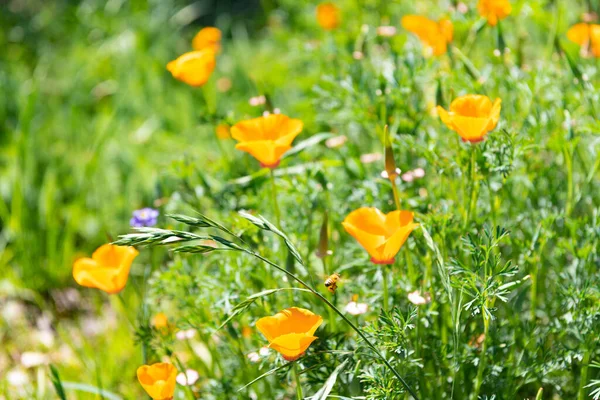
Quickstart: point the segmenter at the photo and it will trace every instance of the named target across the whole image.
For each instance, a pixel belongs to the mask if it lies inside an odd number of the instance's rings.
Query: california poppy
[[[482,141],[487,133],[495,128],[499,120],[501,108],[501,99],[496,99],[493,104],[487,96],[479,95],[466,95],[453,100],[448,111],[439,106],[437,108],[440,117],[446,126],[450,129],[455,131],[461,136],[462,140],[474,143]]]
[[[302,308],[292,307],[280,312],[273,316],[263,317],[256,322],[256,327],[266,338],[269,342],[269,347],[277,351],[288,361],[293,361],[303,355],[312,342],[318,338],[314,334],[323,321],[322,317],[315,314],[308,310]]]
[[[229,139],[231,138],[230,129],[229,125],[224,123],[220,124],[216,127],[216,134],[217,138],[222,140]]]
[[[160,330],[170,327],[169,326],[168,318],[166,314],[162,312],[158,312],[160,313],[155,314],[152,319],[152,326],[157,329]]]
[[[155,400],[169,400],[173,398],[176,384],[177,369],[171,363],[156,363],[152,365],[144,365],[138,368],[137,373],[138,380],[144,389],[151,398]]]
[[[192,45],[193,49],[199,51],[208,48],[212,49],[216,54],[220,49],[220,45],[222,34],[218,28],[214,27],[205,27],[198,32],[195,36],[192,41]]]
[[[496,26],[499,20],[503,19],[509,15],[512,11],[512,7],[509,0],[479,0],[478,9],[480,16],[487,19],[489,25]]]
[[[577,23],[568,30],[567,35],[568,39],[581,47],[583,53],[587,55],[591,52],[592,55],[596,57],[600,57],[600,24]]]
[[[184,54],[175,60],[168,63],[167,66],[167,70],[170,71],[173,77],[191,86],[197,87],[205,84],[210,77],[216,65],[215,53],[213,49],[209,48],[206,48],[202,50],[189,52]]]
[[[127,282],[131,265],[134,259],[139,253],[134,247],[105,244],[100,247],[93,253],[92,258],[81,258],[75,261],[73,268],[73,276],[76,282],[82,286],[100,289],[110,294],[118,293],[123,289]]]
[[[249,153],[259,161],[263,167],[275,168],[279,163],[281,157],[287,150],[291,149],[291,145],[296,136],[302,131],[303,123],[298,119],[293,119],[281,114],[269,114],[269,115],[239,122],[231,128],[231,136],[239,142],[236,146],[237,149]]]
[[[317,20],[319,24],[323,29],[328,30],[332,30],[338,27],[340,22],[340,15],[339,8],[335,4],[331,3],[322,3],[317,6]]]
[[[375,207],[362,207],[350,213],[342,223],[346,231],[351,235],[362,245],[372,258],[371,261],[377,264],[392,264],[396,255],[404,244],[410,234],[419,224],[413,223],[413,213],[408,211],[395,211],[385,214]]]
[[[448,44],[453,40],[453,23],[448,19],[442,19],[436,22],[425,17],[416,15],[407,15],[402,18],[401,23],[404,28],[413,33],[428,47],[432,49],[433,55],[438,56],[446,53]]]

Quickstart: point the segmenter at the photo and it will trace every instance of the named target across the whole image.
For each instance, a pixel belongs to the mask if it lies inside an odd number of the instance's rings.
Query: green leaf
[[[61,400],[67,400],[63,385],[60,378],[58,371],[53,365],[50,365],[50,368],[51,380],[58,396]]]
[[[314,146],[334,136],[335,135],[331,133],[326,132],[320,133],[314,135],[307,139],[300,142],[295,146],[284,154],[282,157],[282,159],[289,157],[298,153],[306,149]]]
[[[89,393],[101,396],[109,400],[123,400],[121,397],[111,392],[107,391],[103,389],[100,389],[94,386],[87,384],[75,382],[63,382],[63,388],[70,389],[76,391]]]
[[[328,378],[325,383],[313,397],[311,397],[311,400],[326,400],[328,397],[334,386],[337,381],[337,378],[339,374],[346,366],[348,362],[348,358],[337,367]]]

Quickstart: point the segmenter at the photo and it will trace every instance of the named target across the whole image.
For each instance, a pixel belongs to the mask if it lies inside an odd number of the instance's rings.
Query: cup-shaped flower
[[[496,26],[499,20],[503,19],[509,15],[512,11],[512,7],[509,0],[479,0],[478,6],[477,6],[480,16],[487,19],[489,25]]]
[[[269,347],[277,351],[288,361],[293,361],[303,355],[312,342],[318,338],[314,334],[323,321],[322,317],[315,314],[308,310],[302,308],[292,307],[280,312],[273,316],[263,317],[256,322],[256,327],[266,338],[269,342]]]
[[[396,255],[404,244],[410,234],[419,224],[413,223],[413,213],[408,211],[395,211],[385,214],[375,207],[362,207],[350,213],[342,223],[346,231],[356,239],[365,249],[370,254],[372,263],[381,264],[392,264]]]
[[[222,35],[221,31],[215,27],[205,27],[198,32],[195,36],[192,41],[192,45],[193,49],[198,51],[203,50],[207,48],[212,49],[215,53],[219,52]]]
[[[474,143],[482,141],[487,133],[495,128],[499,120],[501,108],[501,99],[496,99],[493,103],[487,96],[479,95],[466,95],[453,100],[448,111],[439,106],[437,108],[438,114],[445,125],[450,129],[457,132],[464,141]]]
[[[168,63],[167,65],[167,69],[175,79],[179,80],[191,86],[198,87],[204,85],[209,79],[216,65],[215,53],[212,48],[206,48],[202,50],[189,52],[182,55],[175,60]]]
[[[148,395],[155,400],[169,400],[173,398],[176,384],[177,370],[171,363],[156,363],[151,365],[143,365],[137,369],[137,374],[138,380]]]
[[[578,23],[571,27],[567,32],[567,36],[569,40],[579,45],[585,55],[589,55],[590,53],[595,57],[600,57],[600,25],[596,24]]]
[[[302,131],[303,125],[302,121],[297,119],[293,119],[281,114],[270,114],[258,118],[242,121],[233,126],[230,131],[233,138],[239,142],[236,146],[237,149],[249,153],[259,161],[263,167],[275,168],[279,163],[282,155],[291,148],[291,145],[296,136]]]
[[[425,17],[416,15],[407,15],[402,18],[401,23],[404,28],[417,36],[425,46],[431,48],[433,55],[438,56],[446,53],[448,44],[453,40],[453,23],[448,19],[442,19],[436,22]]]
[[[138,252],[134,247],[105,244],[100,247],[93,253],[92,258],[81,258],[75,261],[73,268],[73,276],[75,280],[79,285],[87,287],[96,288],[111,294],[118,293],[123,289],[127,282],[131,265]]]
[[[332,30],[338,27],[340,22],[340,13],[339,9],[335,4],[331,3],[321,3],[316,7],[317,15],[317,21],[322,28],[326,30]]]

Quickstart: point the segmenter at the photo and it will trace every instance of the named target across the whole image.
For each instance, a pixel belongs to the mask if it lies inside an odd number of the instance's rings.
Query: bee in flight
[[[324,284],[327,289],[332,293],[335,293],[337,288],[337,284],[341,277],[338,273],[334,273],[328,277],[325,281]]]

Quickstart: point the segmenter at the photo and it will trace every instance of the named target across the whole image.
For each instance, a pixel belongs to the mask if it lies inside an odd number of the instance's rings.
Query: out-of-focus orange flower
[[[152,326],[157,329],[161,330],[162,329],[168,328],[169,324],[168,323],[168,318],[166,314],[162,312],[158,312],[160,313],[155,314],[152,319]]]
[[[371,261],[377,264],[392,264],[396,255],[411,233],[419,225],[413,222],[413,213],[408,211],[395,211],[385,214],[375,207],[362,207],[350,213],[342,223],[346,231],[351,235],[362,245],[372,258]]]
[[[216,132],[217,138],[222,140],[229,139],[231,138],[230,127],[228,124],[222,123],[224,124],[219,124],[216,128]]]
[[[100,289],[110,294],[118,293],[123,289],[127,282],[131,265],[134,259],[139,253],[134,247],[126,246],[118,246],[110,244],[105,244],[100,247],[93,253],[92,258],[81,258],[75,261],[73,268],[73,276],[76,282],[82,286]]]
[[[220,45],[222,34],[218,28],[214,27],[205,27],[198,32],[193,39],[192,44],[193,49],[199,51],[208,48],[212,49],[215,53],[219,51],[221,46]]]
[[[582,51],[586,55],[590,53],[595,57],[600,57],[600,24],[577,23],[568,30],[567,35],[568,39],[581,47]]]
[[[249,327],[248,326],[244,326],[242,329],[242,337],[247,338],[251,337],[252,333],[252,329]]]
[[[446,53],[448,44],[453,40],[453,23],[448,19],[442,19],[437,22],[422,16],[414,15],[407,15],[402,18],[401,23],[404,28],[413,33],[428,47],[432,49],[433,55],[438,56]]]
[[[323,29],[328,30],[332,30],[338,27],[340,22],[340,13],[339,9],[335,4],[331,3],[322,3],[317,6],[317,20],[319,24]]]
[[[479,0],[478,7],[479,14],[483,17],[487,19],[489,25],[496,26],[499,20],[503,19],[509,15],[512,11],[512,7],[509,0]]]
[[[315,314],[308,310],[295,307],[291,307],[280,312],[273,316],[266,317],[259,319],[256,323],[257,329],[266,337],[269,342],[269,347],[277,351],[288,361],[293,361],[303,355],[312,342],[318,338],[314,334],[323,321],[322,317]]]
[[[236,146],[237,149],[249,153],[259,161],[263,167],[274,168],[279,164],[281,156],[287,151],[291,149],[291,145],[296,136],[302,131],[303,123],[300,119],[293,119],[281,114],[269,114],[269,115],[239,122],[231,128],[231,136],[239,142]]]
[[[152,365],[144,365],[138,368],[137,375],[139,382],[150,397],[155,400],[169,400],[173,398],[175,390],[177,370],[172,364],[166,363],[156,363]]]
[[[189,52],[184,54],[175,60],[168,63],[167,68],[174,78],[194,87],[202,86],[208,81],[216,65],[215,53],[213,49],[209,48],[206,48],[202,50]]]
[[[437,108],[440,118],[448,128],[458,133],[461,137],[463,141],[474,143],[482,141],[487,133],[495,128],[499,120],[501,108],[501,99],[496,99],[493,103],[487,96],[479,95],[466,95],[453,100],[448,111],[439,106]]]

